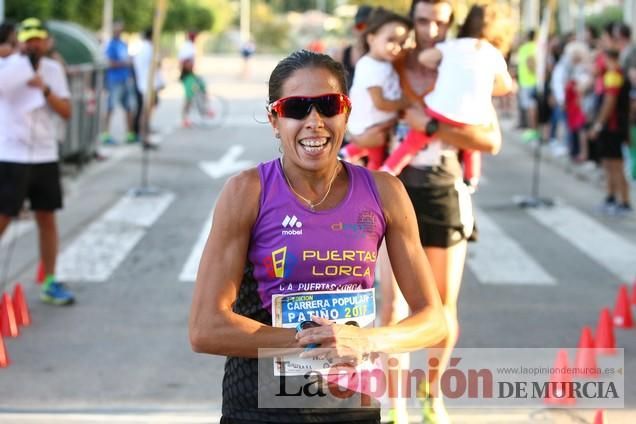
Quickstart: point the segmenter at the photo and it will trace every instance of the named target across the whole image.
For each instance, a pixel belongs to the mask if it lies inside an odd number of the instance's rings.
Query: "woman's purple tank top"
[[[258,216],[252,230],[248,259],[253,268],[253,274],[263,309],[271,311],[272,295],[320,291],[358,290],[372,288],[378,249],[383,239],[386,225],[377,188],[370,172],[361,167],[342,162],[347,172],[349,180],[348,192],[340,204],[330,210],[312,211],[295,197],[285,179],[279,159],[258,165],[261,184],[260,207]]]

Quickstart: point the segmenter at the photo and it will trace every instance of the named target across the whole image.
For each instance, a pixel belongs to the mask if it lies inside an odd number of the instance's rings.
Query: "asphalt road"
[[[215,200],[227,177],[239,169],[274,157],[279,153],[264,113],[267,77],[276,60],[257,57],[248,80],[239,79],[239,58],[205,58],[199,64],[213,91],[227,100],[224,121],[212,127],[179,128],[180,87],[173,83],[165,90],[155,121],[162,147],[149,155],[149,183],[162,194],[136,203],[127,193],[141,185],[141,154],[136,146],[121,146],[107,150],[112,159],[92,165],[67,181],[66,207],[59,215],[62,243],[61,272],[77,295],[77,305],[62,309],[38,303],[34,277],[37,260],[35,232],[27,219],[8,235],[0,246],[1,267],[10,254],[6,291],[18,280],[25,286],[34,323],[17,338],[5,340],[13,364],[0,371],[0,422],[216,422],[219,417],[223,358],[191,353],[187,335],[187,320],[198,256]],[[636,217],[621,219],[599,215],[595,210],[603,195],[598,184],[581,180],[553,162],[542,167],[542,194],[558,201],[554,210],[525,211],[513,205],[513,196],[530,192],[531,154],[513,131],[506,131],[506,143],[499,157],[485,159],[485,179],[475,198],[482,240],[471,246],[459,306],[462,348],[547,348],[576,347],[582,325],[595,327],[599,311],[604,306],[613,307],[619,284],[636,279]],[[550,411],[540,408],[474,411],[459,409],[450,411],[456,423],[491,422],[591,422],[595,410]],[[636,370],[636,329],[616,331],[618,347],[625,348],[625,409],[608,410],[609,423],[636,422],[636,381],[630,377]]]

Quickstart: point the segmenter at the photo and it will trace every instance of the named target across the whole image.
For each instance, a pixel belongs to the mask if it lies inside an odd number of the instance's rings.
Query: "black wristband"
[[[425,127],[425,134],[429,137],[433,136],[439,129],[439,122],[436,118],[431,118],[427,123]]]

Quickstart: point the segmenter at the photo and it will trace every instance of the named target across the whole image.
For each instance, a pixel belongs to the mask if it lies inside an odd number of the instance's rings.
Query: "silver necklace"
[[[312,211],[315,211],[315,208],[322,204],[327,198],[331,190],[334,181],[340,167],[338,162],[336,168],[335,166],[334,172],[331,178],[326,192],[322,198],[318,202],[314,203],[308,199],[297,192],[293,187],[284,170],[283,160],[281,157],[281,166],[284,177],[288,185],[294,194],[305,202]]]

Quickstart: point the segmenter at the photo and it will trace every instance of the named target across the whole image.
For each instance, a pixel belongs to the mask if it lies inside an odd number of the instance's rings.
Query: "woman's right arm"
[[[252,227],[255,223],[259,207],[260,181],[257,169],[251,169],[231,178],[226,184],[215,207],[213,223],[201,260],[197,276],[189,320],[189,332],[192,349],[196,352],[230,356],[249,357],[258,357],[258,348],[289,348],[298,347],[294,329],[274,328],[233,312],[232,307],[236,300],[243,276]]]

